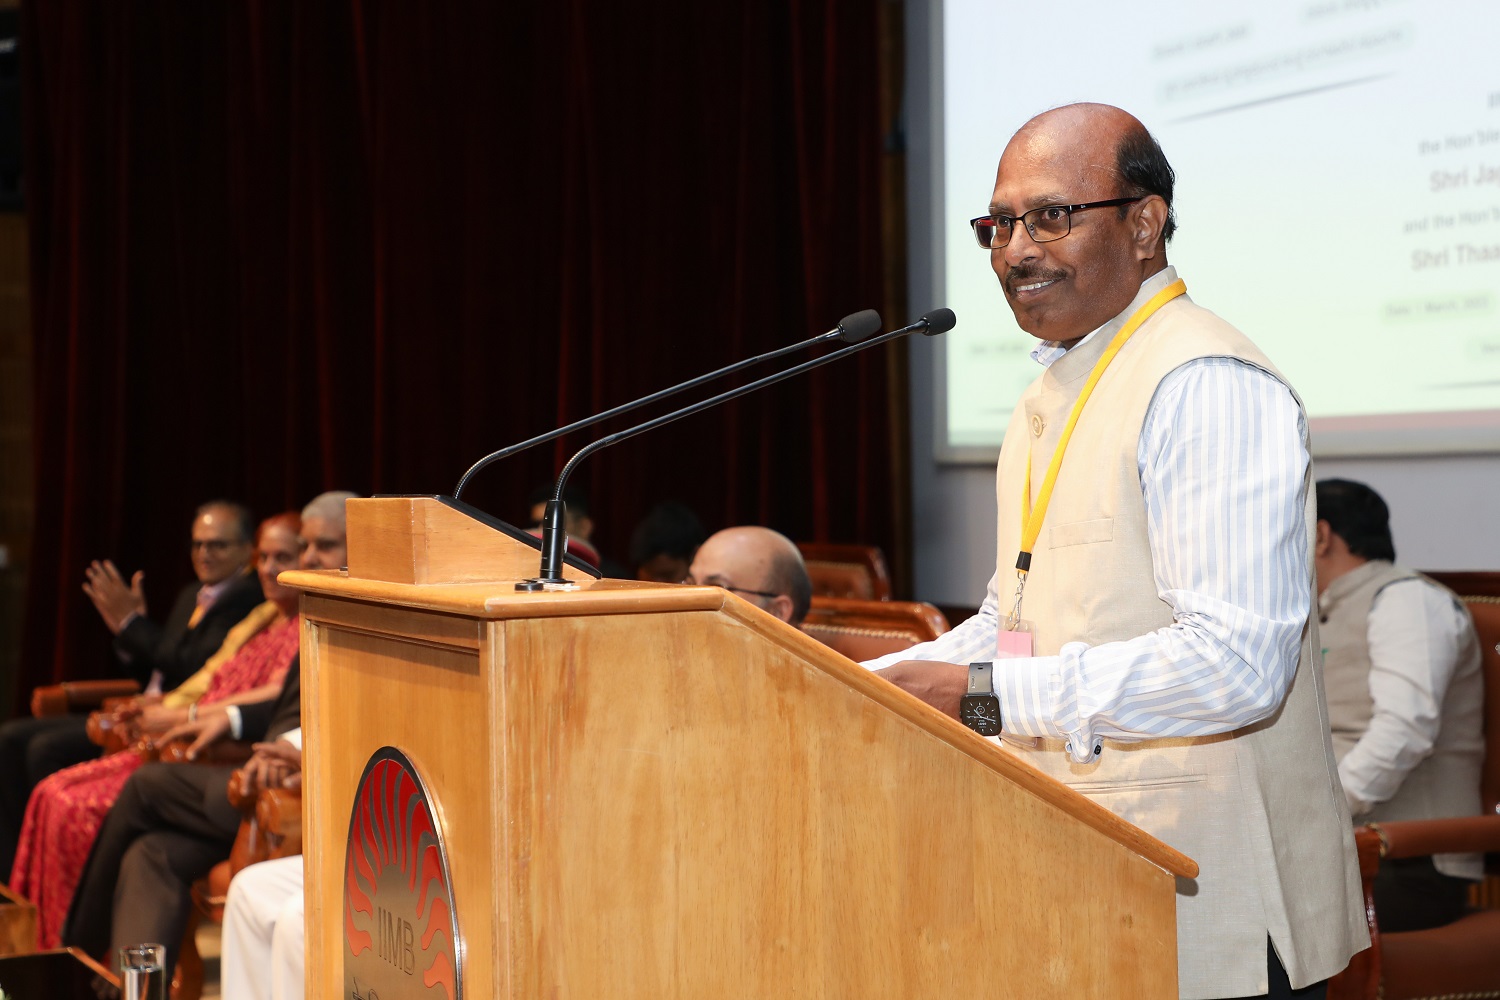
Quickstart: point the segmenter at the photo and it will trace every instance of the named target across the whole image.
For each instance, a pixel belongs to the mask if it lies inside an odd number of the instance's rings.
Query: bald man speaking
[[[1332,753],[1313,608],[1314,517],[1306,420],[1299,400],[1269,360],[1241,333],[1191,300],[1165,252],[1174,228],[1173,171],[1146,127],[1118,107],[1076,104],[1040,114],[1021,128],[1003,151],[989,211],[971,222],[1020,327],[1039,341],[1032,355],[1044,370],[1023,395],[1007,428],[998,465],[998,566],[980,613],[939,639],[867,665],[986,736],[1006,735],[1005,748],[1195,859],[1201,875],[1177,881],[1179,988],[1182,998],[1320,997],[1326,980],[1368,944],[1350,824]]]

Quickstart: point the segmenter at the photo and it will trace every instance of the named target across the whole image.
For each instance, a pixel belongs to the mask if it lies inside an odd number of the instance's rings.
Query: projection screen
[[[946,339],[938,369],[938,456],[945,461],[994,461],[1008,414],[1021,390],[1040,370],[1028,355],[1035,341],[1017,328],[967,220],[986,211],[1000,151],[1016,128],[1039,110],[1079,100],[1114,103],[1136,113],[1157,136],[1178,174],[1176,205],[1180,229],[1167,251],[1196,301],[1236,324],[1264,349],[1303,397],[1312,421],[1315,454],[1327,456],[1500,451],[1500,3],[1493,0],[1262,0],[1256,3],[1074,1],[1055,24],[1025,15],[1029,7],[995,0],[944,0],[942,8],[940,255],[933,267],[960,324]],[[1078,199],[1113,196],[1091,190]]]

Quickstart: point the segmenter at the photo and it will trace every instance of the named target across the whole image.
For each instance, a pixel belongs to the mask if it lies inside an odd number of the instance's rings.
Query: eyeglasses
[[[199,540],[191,540],[191,551],[205,550],[212,553],[221,554],[233,547],[244,545],[244,542],[219,539]]]
[[[777,593],[738,587],[723,582],[708,580],[703,583],[704,586],[715,586],[728,591],[756,596],[768,599],[774,599],[782,595]],[[690,576],[682,580],[685,585],[700,585]]]
[[[1003,248],[1011,241],[1016,221],[1024,225],[1032,241],[1038,243],[1059,240],[1070,233],[1072,213],[1094,208],[1120,206],[1143,200],[1141,196],[1070,205],[1045,206],[1031,210],[1018,217],[1003,215],[985,215],[969,221],[980,246],[987,249]]]

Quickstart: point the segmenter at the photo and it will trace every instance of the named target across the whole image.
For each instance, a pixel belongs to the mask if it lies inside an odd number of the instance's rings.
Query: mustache
[[[1023,264],[1010,268],[1007,272],[1004,282],[1007,288],[1013,288],[1018,285],[1051,280],[1058,280],[1066,277],[1065,272],[1055,269],[1050,269],[1032,265]]]

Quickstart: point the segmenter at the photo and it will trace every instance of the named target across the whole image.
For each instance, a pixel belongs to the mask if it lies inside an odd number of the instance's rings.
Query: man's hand
[[[100,561],[95,560],[86,568],[83,589],[93,603],[107,627],[115,634],[119,634],[131,614],[145,615],[147,609],[142,585],[143,571],[136,571],[128,585],[112,562],[108,560]]]
[[[230,720],[226,712],[216,711],[204,717],[200,717],[197,721],[175,726],[154,741],[159,747],[182,737],[192,741],[186,752],[186,758],[191,761],[196,759],[201,751],[229,734],[231,730]]]
[[[881,677],[955,719],[959,718],[959,705],[968,683],[968,666],[939,661],[907,660],[875,672],[876,676]]]
[[[269,743],[258,743],[254,745],[254,754],[242,769],[246,779],[247,791],[254,795],[263,789],[275,789],[287,787],[300,787],[301,751],[288,741],[279,740]]]

